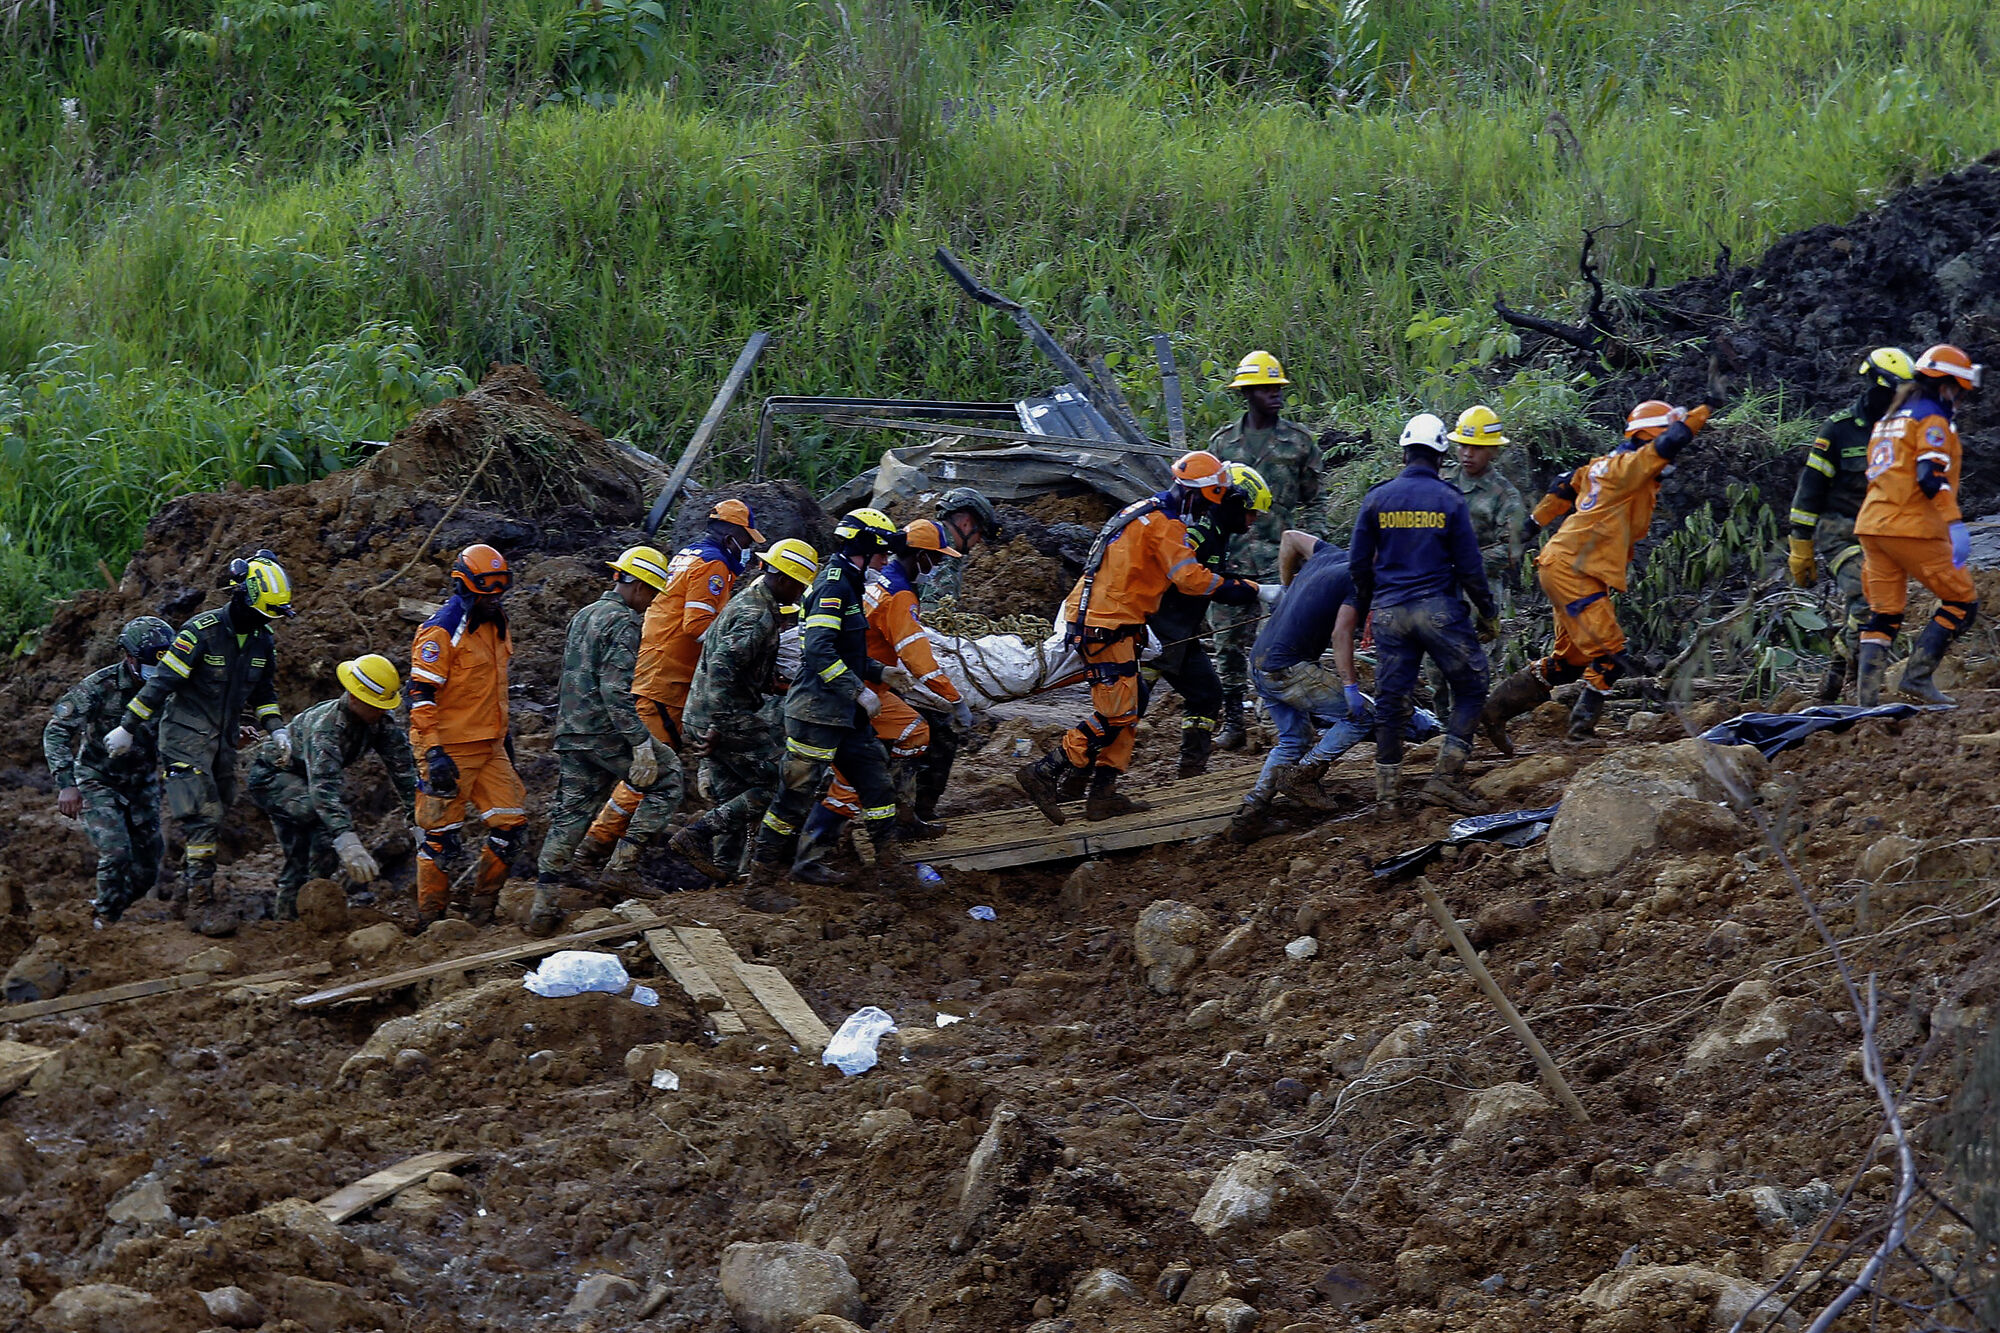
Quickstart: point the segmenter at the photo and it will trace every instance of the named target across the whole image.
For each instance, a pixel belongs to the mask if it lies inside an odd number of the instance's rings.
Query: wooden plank
[[[670,929],[657,929],[646,932],[645,939],[652,953],[694,1003],[704,1021],[718,1038],[748,1035],[748,1029],[742,1018],[729,1004],[728,1000],[706,970],[687,950]]]
[[[764,1008],[734,970],[741,962],[720,931],[710,927],[674,927],[674,933],[723,994],[729,1006],[758,1037],[777,1038],[790,1036]]]
[[[334,1224],[339,1224],[436,1172],[449,1171],[472,1158],[471,1153],[452,1151],[434,1151],[414,1156],[348,1185],[316,1204]]]
[[[319,963],[286,970],[241,977],[234,977],[207,972],[191,972],[16,1005],[0,1011],[0,1022],[15,1022],[45,1015],[68,1012],[164,993],[215,986],[269,983],[298,977],[324,975],[332,970],[330,964]]]
[[[446,974],[549,954],[564,949],[617,938],[643,935],[646,930],[671,924],[665,917],[655,917],[640,921],[603,927],[446,960],[337,986],[293,999],[294,1008],[311,1009],[404,986]]]
[[[811,1058],[818,1058],[831,1040],[832,1033],[778,968],[739,961],[733,965],[736,975],[762,1006],[785,1030],[802,1053]]]
[[[656,534],[671,506],[718,426],[722,417],[770,340],[770,333],[760,330],[751,335],[695,430],[646,520],[644,531],[649,539]]]

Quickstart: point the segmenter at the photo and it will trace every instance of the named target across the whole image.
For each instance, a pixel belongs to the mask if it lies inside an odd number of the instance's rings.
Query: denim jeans
[[[1424,656],[1429,656],[1442,669],[1451,689],[1452,709],[1446,727],[1448,738],[1469,750],[1477,720],[1488,694],[1489,666],[1464,602],[1455,596],[1430,598],[1391,607],[1375,607],[1372,621],[1377,650],[1377,726],[1378,763],[1398,763],[1401,759],[1405,717]]]
[[[1357,722],[1350,715],[1338,676],[1315,663],[1299,663],[1270,674],[1253,667],[1250,680],[1280,735],[1268,756],[1249,799],[1269,798],[1278,769],[1302,763],[1330,762],[1370,735],[1371,722]],[[1405,730],[1410,739],[1421,740],[1440,730],[1437,718],[1426,710],[1415,709]]]

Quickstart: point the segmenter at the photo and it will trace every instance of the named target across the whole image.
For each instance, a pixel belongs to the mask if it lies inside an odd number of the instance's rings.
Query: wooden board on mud
[[[451,1151],[435,1151],[414,1156],[344,1187],[316,1204],[334,1224],[341,1223],[436,1172],[446,1172],[471,1159],[471,1153]]]

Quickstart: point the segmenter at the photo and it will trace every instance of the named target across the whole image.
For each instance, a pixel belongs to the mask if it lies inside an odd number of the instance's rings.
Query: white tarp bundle
[[[1073,647],[1065,645],[1060,629],[1041,642],[1033,645],[1018,635],[1001,634],[962,639],[932,631],[930,637],[936,659],[963,697],[975,707],[1023,698],[1082,674],[1083,660]],[[780,677],[794,678],[800,657],[799,631],[794,627],[782,633],[778,656]],[[1141,661],[1156,657],[1162,648],[1149,628],[1140,651]],[[910,702],[949,707],[920,688]]]

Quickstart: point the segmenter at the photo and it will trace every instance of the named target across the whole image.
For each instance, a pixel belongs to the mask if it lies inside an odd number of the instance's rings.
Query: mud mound
[[[960,608],[974,614],[997,618],[1024,613],[1051,619],[1073,584],[1077,570],[1058,556],[1040,553],[1025,534],[1001,545],[979,547],[966,560],[961,583]]]
[[[665,479],[659,468],[637,454],[612,444],[593,426],[547,396],[534,372],[520,365],[495,365],[474,391],[425,409],[364,467],[392,486],[464,495],[469,502],[490,504],[522,517],[551,515],[568,506],[578,506],[607,521],[634,523]]]
[[[787,479],[761,483],[728,484],[690,496],[677,505],[674,520],[660,536],[658,545],[669,553],[694,541],[703,531],[709,513],[717,503],[727,499],[740,499],[751,507],[758,529],[768,542],[790,537],[806,541],[824,556],[831,548],[834,517],[825,513],[811,493],[803,486]]]

